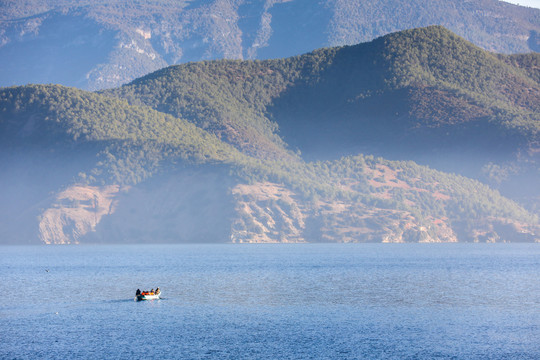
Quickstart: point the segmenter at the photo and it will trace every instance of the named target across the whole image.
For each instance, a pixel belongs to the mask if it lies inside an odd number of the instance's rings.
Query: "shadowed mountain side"
[[[181,168],[166,174],[158,175],[138,185],[119,193],[115,198],[117,205],[112,213],[104,218],[84,240],[86,242],[115,243],[209,243],[230,242],[231,223],[234,217],[234,202],[229,189],[235,184],[227,168],[216,166],[212,167],[204,166],[197,168]]]
[[[64,189],[77,180],[79,172],[89,172],[96,165],[96,155],[101,149],[94,144],[90,145],[80,144],[76,146],[58,146],[26,148],[8,147],[3,143],[1,147],[0,164],[1,169],[0,176],[0,243],[23,244],[35,244],[41,241],[39,226],[43,213],[52,206],[55,201],[58,192]]]
[[[354,153],[369,153],[397,160],[413,159],[418,162],[439,169],[479,178],[482,167],[489,162],[499,163],[515,160],[519,149],[527,149],[530,143],[528,138],[514,131],[508,131],[492,120],[485,110],[476,106],[477,113],[467,112],[468,108],[476,105],[450,95],[438,103],[437,95],[423,89],[410,87],[396,90],[388,90],[380,95],[373,95],[366,99],[358,100],[353,103],[341,102],[335,103],[329,98],[332,87],[325,87],[321,95],[313,88],[308,95],[305,89],[292,89],[278,100],[271,109],[272,117],[280,124],[280,134],[293,149],[299,149],[306,160],[325,159],[332,159]],[[459,121],[455,123],[426,124],[411,112],[420,105],[414,100],[420,96],[429,101],[431,108],[438,107],[442,108],[445,116],[460,117]],[[432,117],[426,116],[428,122]]]
[[[493,134],[500,133],[502,129],[513,132],[504,136],[521,136],[525,141],[530,134],[536,136],[539,126],[535,117],[540,111],[540,85],[527,69],[534,69],[539,56],[535,55],[529,64],[518,67],[511,66],[440,27],[430,27],[392,34],[367,43],[349,47],[317,50],[308,56],[325,59],[319,69],[310,76],[301,78],[275,99],[269,110],[273,119],[279,123],[282,135],[290,142],[306,140],[300,135],[305,131],[316,131],[320,125],[344,134],[349,132],[351,137],[363,136],[361,140],[378,139],[385,135],[403,137],[419,134],[456,131],[456,136],[425,136],[424,143],[452,142],[461,147],[460,131],[465,134],[477,127],[483,127],[480,132],[491,129]],[[404,146],[416,145],[418,141],[404,141]],[[519,144],[509,138],[511,148]],[[501,142],[493,142],[493,146],[499,146]],[[360,145],[364,141],[353,141]]]

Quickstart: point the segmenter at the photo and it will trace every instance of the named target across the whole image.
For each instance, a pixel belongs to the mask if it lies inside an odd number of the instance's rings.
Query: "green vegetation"
[[[258,157],[269,157],[273,158],[290,157],[283,142],[276,134],[276,124],[268,120],[264,115],[264,107],[274,95],[286,86],[287,80],[281,71],[275,71],[265,63],[257,62],[221,61],[223,62],[202,62],[167,68],[140,79],[130,85],[111,91],[104,92],[104,94],[113,94],[126,99],[132,104],[144,104],[171,115],[189,120],[199,127],[212,133],[226,141],[233,144],[242,151]]]
[[[484,109],[489,113],[493,120],[508,128],[517,128],[526,133],[536,135],[540,129],[540,125],[537,120],[540,112],[540,84],[535,77],[530,77],[528,72],[522,70],[516,66],[507,66],[504,60],[477,47],[441,27],[431,27],[412,30],[390,35],[378,40],[385,42],[383,58],[388,61],[393,77],[386,80],[391,87],[403,87],[421,84],[447,91],[452,95],[466,99],[471,110],[474,105]],[[520,64],[538,62],[539,54],[521,57]],[[532,91],[522,91],[528,88]]]
[[[38,117],[33,133],[27,135],[32,141],[40,137],[39,142],[50,144],[94,142],[100,144],[103,149],[99,156],[104,159],[97,166],[105,168],[93,170],[92,175],[102,175],[102,180],[124,183],[136,183],[152,175],[157,169],[160,162],[166,159],[183,160],[194,164],[212,162],[231,162],[234,158],[244,156],[212,135],[181,119],[141,106],[129,106],[126,101],[107,97],[75,89],[57,86],[31,85],[24,87],[5,88],[0,93],[0,113],[3,129],[3,136],[16,139],[27,124],[26,120],[32,116]]]

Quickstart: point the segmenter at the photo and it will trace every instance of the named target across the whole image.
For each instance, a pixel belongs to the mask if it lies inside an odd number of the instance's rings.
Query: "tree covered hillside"
[[[402,160],[412,159],[439,169],[474,177],[500,189],[533,209],[538,209],[538,159],[540,119],[540,85],[537,72],[538,54],[506,56],[487,52],[441,27],[434,26],[391,34],[367,43],[347,47],[320,49],[305,55],[284,59],[260,61],[221,61],[194,63],[167,68],[137,80],[130,84],[104,93],[126,99],[133,104],[145,104],[172,115],[182,117],[212,132],[238,149],[260,157],[266,152],[274,158],[287,155],[271,150],[267,144],[254,150],[253,144],[261,144],[256,136],[246,136],[249,123],[266,143],[283,146],[278,134],[294,152],[298,148],[306,160],[332,159],[359,153],[377,154],[385,157]],[[243,128],[244,134],[235,139]]]
[[[442,25],[484,49],[505,53],[521,53],[540,50],[540,10],[513,5],[497,0],[379,0],[375,1],[345,0],[212,0],[206,1],[184,0],[158,0],[136,1],[103,0],[8,0],[0,2],[0,66],[0,86],[19,85],[30,83],[55,83],[87,89],[99,89],[115,87],[168,65],[212,59],[267,59],[298,55],[322,47],[349,45],[368,41],[391,32],[432,25]]]

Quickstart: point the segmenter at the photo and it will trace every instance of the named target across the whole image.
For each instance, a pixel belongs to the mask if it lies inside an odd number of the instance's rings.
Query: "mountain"
[[[28,83],[57,83],[91,90],[115,87],[168,65],[211,59],[263,59],[293,56],[323,47],[349,45],[368,41],[391,32],[431,25],[442,25],[486,50],[504,53],[521,53],[540,50],[540,10],[513,5],[497,0],[439,0],[435,1],[413,0],[382,0],[371,2],[352,0],[241,0],[181,1],[159,0],[128,2],[116,0],[6,0],[0,4],[0,86],[21,85]]]
[[[125,86],[103,93],[127,99],[131,103],[151,106],[160,111],[187,119],[219,136],[244,152],[250,146],[250,136],[242,135],[239,142],[231,138],[246,128],[246,115],[273,144],[279,145],[276,134],[307,160],[328,160],[360,153],[366,153],[397,160],[412,160],[442,170],[475,178],[497,188],[537,212],[540,197],[539,174],[540,85],[538,75],[540,54],[502,55],[487,52],[442,27],[434,26],[394,33],[360,45],[323,49],[292,58],[262,61],[225,61],[196,63],[170,67],[148,75]],[[212,125],[212,121],[218,122],[221,127]],[[217,115],[226,116],[226,122]]]
[[[509,199],[480,181],[422,166],[410,160],[439,144],[448,155],[457,148],[473,160],[462,170],[487,162],[493,172],[512,166],[522,169],[515,174],[538,180],[538,173],[526,174],[523,169],[537,169],[538,92],[537,55],[511,56],[488,53],[439,26],[394,33],[365,44],[317,50],[308,54],[285,59],[258,61],[221,60],[186,64],[162,69],[119,88],[95,93],[56,85],[31,85],[0,89],[0,151],[2,211],[0,230],[3,242],[81,243],[92,242],[410,242],[457,241],[540,241],[538,215],[534,206]],[[378,156],[358,154],[360,149],[369,154],[386,151],[392,160]],[[505,157],[496,157],[499,147]]]

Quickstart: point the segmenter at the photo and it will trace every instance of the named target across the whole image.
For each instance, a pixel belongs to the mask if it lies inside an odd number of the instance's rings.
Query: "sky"
[[[526,6],[538,8],[540,9],[540,0],[502,0],[506,2],[507,2],[524,6]]]

